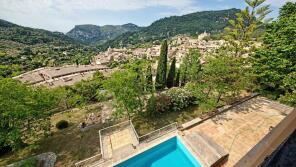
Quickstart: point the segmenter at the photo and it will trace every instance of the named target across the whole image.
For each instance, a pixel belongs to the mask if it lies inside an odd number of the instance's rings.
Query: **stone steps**
[[[197,155],[199,159],[201,159],[204,166],[211,167],[218,166],[219,164],[223,164],[227,159],[229,154],[223,150],[224,149],[217,144],[210,138],[206,135],[202,133],[198,132],[193,132],[193,133],[186,135],[185,138],[186,143],[188,143],[193,151]]]

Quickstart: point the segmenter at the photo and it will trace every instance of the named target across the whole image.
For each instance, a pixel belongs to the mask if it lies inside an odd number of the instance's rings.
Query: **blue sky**
[[[244,8],[245,5],[244,0],[0,0],[0,18],[25,26],[45,29],[53,31],[67,32],[76,25],[81,24],[89,24],[102,25],[111,24],[116,25],[128,23],[133,23],[142,26],[147,26],[157,19],[174,15],[181,15],[199,11],[210,10],[219,10],[233,8]],[[270,17],[276,17],[279,9],[285,2],[290,1],[296,2],[296,0],[266,0],[266,4],[270,4],[273,11],[270,15]]]

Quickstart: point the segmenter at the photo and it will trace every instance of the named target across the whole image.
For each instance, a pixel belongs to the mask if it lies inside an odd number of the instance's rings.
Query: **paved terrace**
[[[104,159],[109,159],[113,157],[117,157],[122,155],[119,154],[123,154],[125,152],[129,152],[134,148],[132,147],[138,145],[138,141],[137,136],[132,125],[130,121],[127,121],[122,123],[100,130],[101,140],[102,144],[101,142],[102,155]]]
[[[227,153],[229,153],[228,161],[226,162],[225,166],[233,166],[270,131],[274,127],[289,113],[294,109],[273,101],[268,100],[262,97],[256,97],[233,108],[206,121],[187,130],[184,130],[185,137],[188,136],[192,136],[192,134],[201,134],[216,144]]]
[[[178,131],[179,136],[187,147],[189,151],[193,154],[204,167],[221,164],[225,162],[224,166],[233,166],[267,134],[285,118],[288,114],[292,112],[293,108],[281,104],[262,97],[255,97],[200,123],[201,120],[197,118],[196,121],[192,121],[188,122],[188,129]],[[125,122],[102,130],[100,131],[101,141],[102,159],[89,164],[88,166],[104,167],[113,166],[158,144],[172,137],[177,135],[176,124],[172,124],[162,128],[162,130],[153,132],[147,136],[139,137],[136,133],[131,123]],[[152,137],[156,134],[163,134],[160,136]]]

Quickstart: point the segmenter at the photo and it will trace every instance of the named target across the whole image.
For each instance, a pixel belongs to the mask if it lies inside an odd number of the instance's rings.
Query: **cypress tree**
[[[161,46],[160,56],[159,59],[157,69],[155,85],[155,88],[158,90],[164,89],[166,85],[166,79],[167,63],[167,57],[168,47],[167,40],[164,40]]]
[[[175,80],[174,85],[175,87],[179,87],[180,85],[180,69],[177,69],[176,79]]]
[[[167,87],[170,88],[174,86],[175,77],[176,65],[176,58],[174,57],[171,64],[167,79]]]
[[[150,64],[147,69],[146,78],[146,90],[147,92],[151,92],[153,89],[153,85],[152,70],[151,72],[152,69]]]

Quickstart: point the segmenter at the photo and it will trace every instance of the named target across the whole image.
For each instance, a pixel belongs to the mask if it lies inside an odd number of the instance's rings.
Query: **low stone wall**
[[[189,129],[192,127],[200,124],[207,120],[212,118],[233,108],[245,102],[258,96],[259,94],[257,93],[255,93],[238,101],[234,102],[229,105],[226,105],[220,108],[216,109],[215,110],[205,114],[206,115],[203,115],[199,118],[197,118],[193,120],[183,124],[182,125],[180,128],[181,131]]]

